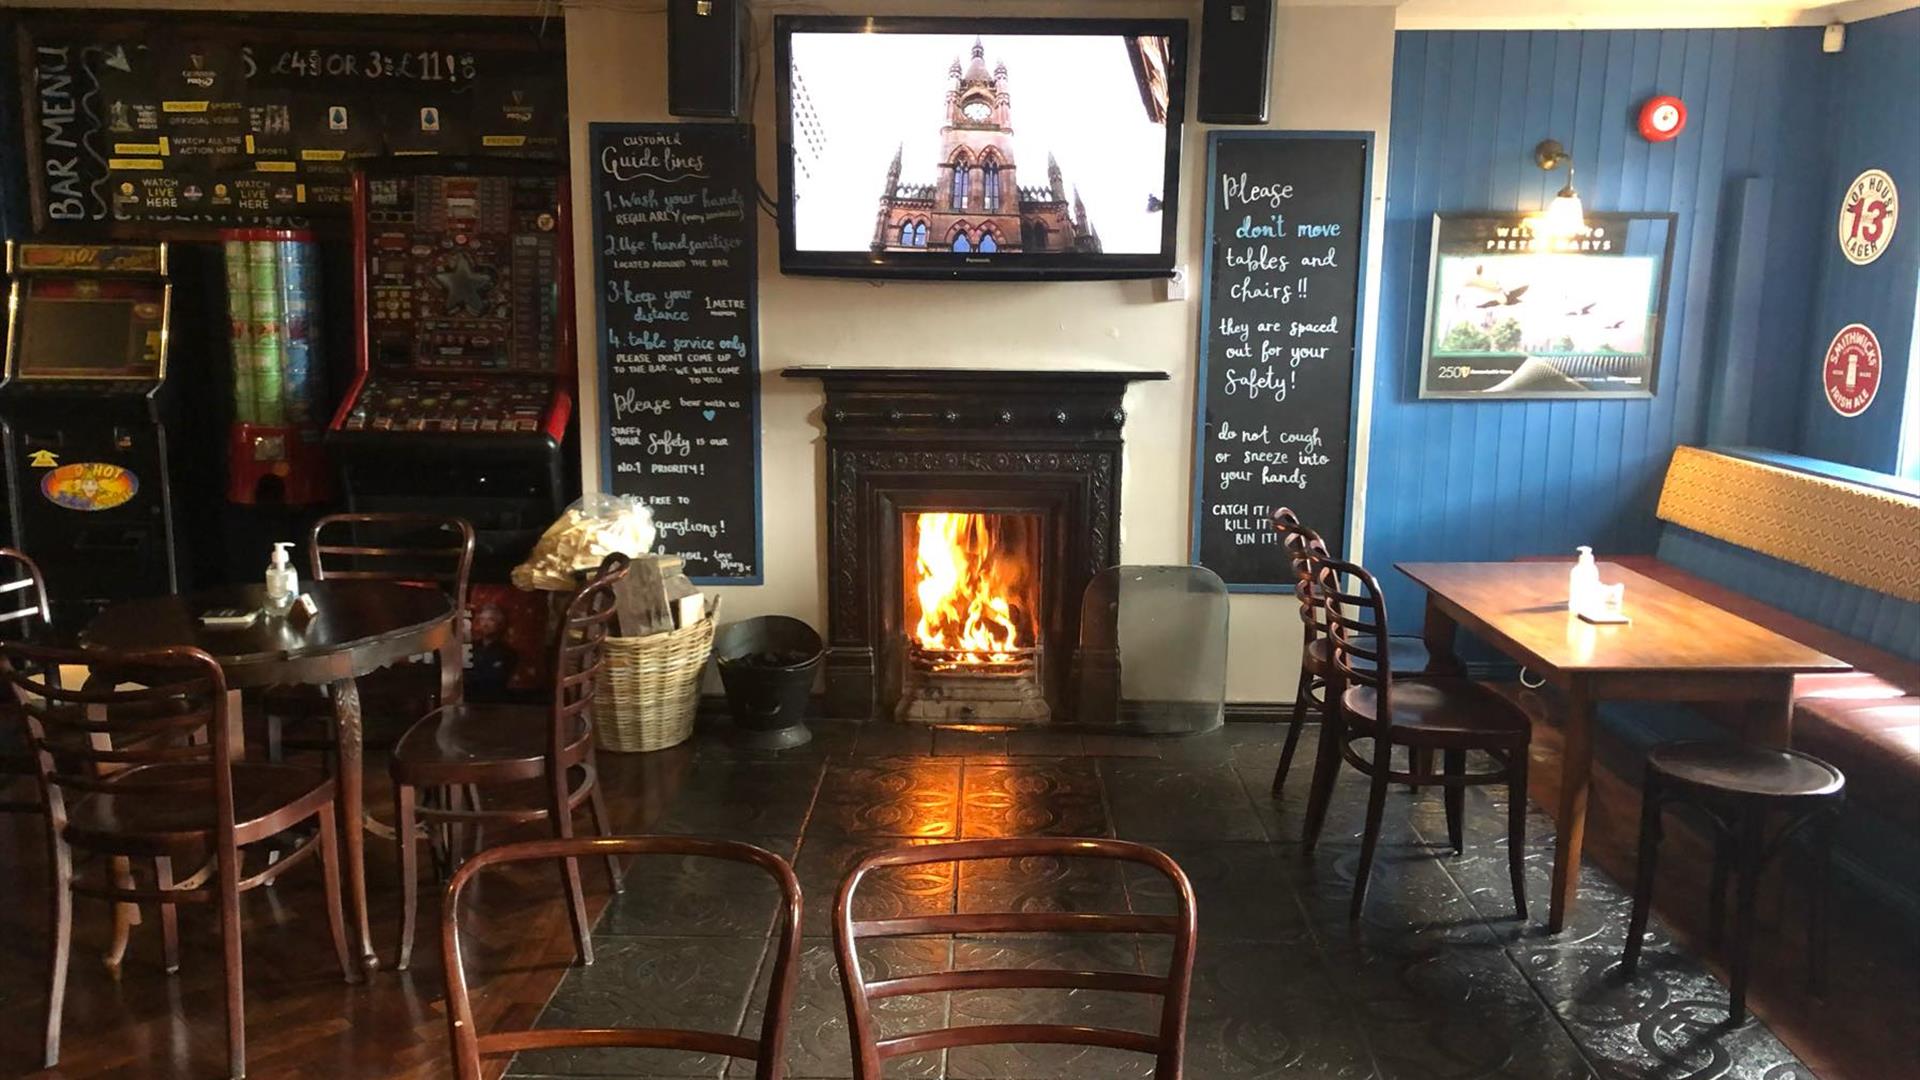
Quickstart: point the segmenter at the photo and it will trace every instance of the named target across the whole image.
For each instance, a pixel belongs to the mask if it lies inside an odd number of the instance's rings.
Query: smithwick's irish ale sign
[[[1844,418],[1860,416],[1871,404],[1879,387],[1882,366],[1881,346],[1874,332],[1864,324],[1854,323],[1843,327],[1832,340],[1824,357],[1822,370],[1824,392],[1829,405]]]

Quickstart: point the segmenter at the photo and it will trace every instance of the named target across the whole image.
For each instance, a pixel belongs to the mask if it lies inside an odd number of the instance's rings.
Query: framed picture
[[[1422,399],[1545,399],[1650,398],[1656,391],[1664,312],[1677,220],[1676,214],[1587,214],[1582,232],[1560,239],[1536,234],[1525,213],[1449,214],[1434,216],[1426,327],[1419,386]]]

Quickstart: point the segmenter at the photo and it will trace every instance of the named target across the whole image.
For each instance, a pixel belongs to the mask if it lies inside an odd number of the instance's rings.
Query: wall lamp
[[[1558,140],[1546,139],[1537,144],[1534,153],[1534,161],[1542,170],[1553,171],[1565,164],[1568,180],[1545,210],[1529,220],[1529,224],[1538,232],[1553,240],[1564,240],[1583,234],[1586,229],[1583,206],[1574,186],[1574,166],[1573,157]]]

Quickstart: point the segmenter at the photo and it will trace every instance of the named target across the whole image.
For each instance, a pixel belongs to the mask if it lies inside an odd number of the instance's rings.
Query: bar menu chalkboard
[[[1292,574],[1269,516],[1280,506],[1289,506],[1338,553],[1344,549],[1364,217],[1370,180],[1370,139],[1366,134],[1216,133],[1209,140],[1209,181],[1193,499],[1192,559],[1218,573],[1235,592],[1290,591]]]
[[[689,576],[699,583],[760,584],[761,578],[755,214],[757,193],[751,125],[728,124],[594,124],[590,125],[603,398],[601,455],[607,491],[644,497],[653,508],[661,552],[683,556]]]

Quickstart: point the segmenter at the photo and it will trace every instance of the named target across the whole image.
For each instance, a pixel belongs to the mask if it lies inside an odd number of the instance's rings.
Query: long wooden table
[[[1567,610],[1569,562],[1512,562],[1508,563],[1401,563],[1398,569],[1427,590],[1424,637],[1437,667],[1458,666],[1454,640],[1461,627],[1526,667],[1565,694],[1567,710],[1548,929],[1562,930],[1576,895],[1589,789],[1595,704],[1602,699],[1725,703],[1745,707],[1751,715],[1746,737],[1783,748],[1790,740],[1794,675],[1802,673],[1849,670],[1851,665],[1612,562],[1599,563],[1602,582],[1626,584],[1623,612],[1633,620],[1629,625],[1593,625]]]

